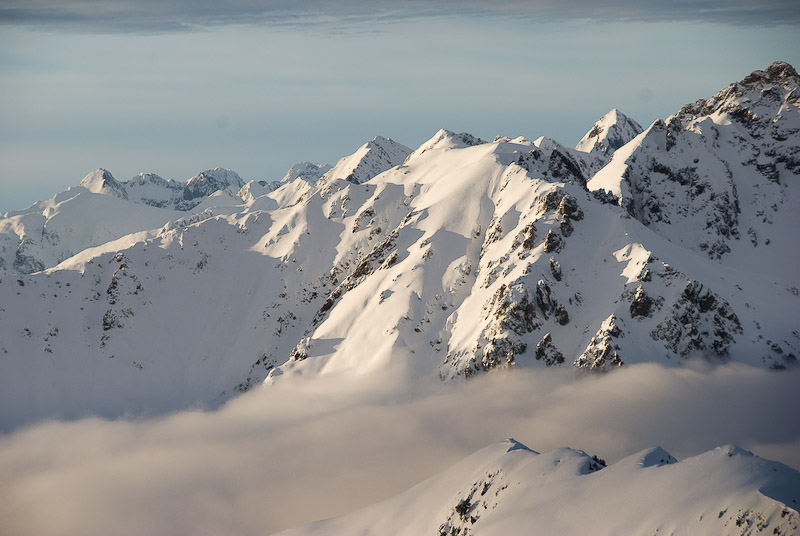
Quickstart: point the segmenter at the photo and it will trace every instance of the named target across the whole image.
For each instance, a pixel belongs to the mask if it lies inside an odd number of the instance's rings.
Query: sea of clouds
[[[396,494],[491,443],[513,436],[540,453],[563,445],[584,450],[612,462],[647,447],[661,445],[680,460],[726,443],[736,443],[762,456],[800,468],[799,371],[777,372],[737,365],[687,368],[642,364],[605,374],[583,374],[570,370],[506,370],[462,383],[408,382],[387,375],[356,379],[341,377],[281,382],[246,393],[215,411],[185,411],[157,418],[44,422],[0,436],[0,523],[4,533],[33,535],[262,534],[346,512]]]

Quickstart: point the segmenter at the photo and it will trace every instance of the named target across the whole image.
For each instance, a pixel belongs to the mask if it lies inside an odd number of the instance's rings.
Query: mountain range
[[[453,382],[502,367],[566,367],[604,371],[639,362],[679,363],[700,359],[715,363],[738,362],[778,369],[795,367],[800,353],[800,249],[795,229],[800,228],[800,77],[790,65],[778,61],[644,129],[616,109],[601,117],[574,149],[548,138],[498,137],[491,141],[442,129],[415,150],[380,135],[334,165],[300,163],[280,181],[244,182],[235,172],[217,167],[179,183],[148,173],[121,182],[102,169],[90,173],[75,187],[25,209],[0,216],[0,425],[6,430],[44,418],[158,413],[197,405],[215,406],[256,385],[336,373],[368,377],[372,370],[391,370],[402,378],[436,377]]]

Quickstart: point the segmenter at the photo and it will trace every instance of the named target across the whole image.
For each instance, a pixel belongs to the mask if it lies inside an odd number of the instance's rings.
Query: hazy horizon
[[[415,148],[442,127],[490,139],[497,135],[536,137],[544,135],[572,147],[601,115],[616,107],[646,127],[657,118],[665,118],[686,103],[703,98],[777,59],[800,65],[797,10],[778,1],[753,10],[740,3],[703,3],[696,9],[623,2],[601,7],[580,4],[499,2],[489,8],[473,2],[457,9],[447,1],[434,10],[417,1],[389,4],[352,1],[328,3],[322,8],[302,3],[238,3],[190,9],[180,1],[149,4],[128,3],[63,3],[10,2],[0,9],[0,81],[5,93],[0,109],[5,127],[0,135],[0,156],[4,164],[0,212],[23,208],[76,184],[88,173],[102,166],[123,181],[143,171],[182,181],[203,170],[219,166],[233,169],[245,180],[278,180],[292,164],[302,161],[333,163],[379,134]]]

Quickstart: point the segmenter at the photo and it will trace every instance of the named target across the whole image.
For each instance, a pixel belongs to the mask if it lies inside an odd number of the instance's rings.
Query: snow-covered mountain
[[[184,183],[164,179],[154,173],[142,173],[128,181],[119,182],[106,170],[100,169],[89,174],[81,181],[80,185],[93,193],[113,196],[139,204],[182,211],[187,211],[193,209],[210,196],[218,192],[226,193],[233,198],[244,185],[242,179],[234,172],[228,169],[217,168],[197,174]]]
[[[798,202],[796,185],[800,171],[800,78],[790,65],[778,62],[769,66],[766,71],[756,71],[742,81],[728,86],[710,98],[687,105],[665,121],[656,121],[643,133],[616,153],[611,163],[593,177],[589,184],[590,190],[618,197],[617,201],[629,214],[660,234],[683,246],[731,264],[742,266],[757,272],[767,271],[783,277],[797,277],[797,264],[785,256],[799,251],[797,237],[784,231],[796,218]]]
[[[229,170],[218,168],[199,173],[184,183],[164,179],[152,173],[141,174],[128,181],[117,181],[109,171],[102,169],[89,173],[78,185],[46,201],[38,202],[23,210],[13,211],[0,215],[0,274],[26,274],[45,270],[87,249],[109,243],[122,237],[157,229],[171,221],[186,220],[198,221],[229,206],[241,203],[236,193],[245,185],[237,174]]]
[[[597,153],[610,157],[618,149],[640,134],[643,130],[639,124],[616,109],[613,109],[597,121],[589,131],[576,145],[576,149],[589,153]]]
[[[436,377],[449,381],[502,367],[557,366],[604,370],[641,361],[678,362],[688,358],[741,362],[775,368],[795,367],[800,350],[800,252],[795,232],[800,225],[798,74],[787,64],[776,63],[653,125],[609,156],[566,147],[553,140],[498,137],[491,142],[442,129],[414,151],[379,136],[314,180],[322,165],[274,189],[222,170],[200,174],[184,185],[181,200],[201,203],[182,213],[152,175],[121,183],[102,170],[88,176],[85,185],[0,219],[6,275],[0,278],[0,422],[9,427],[41,417],[161,411],[199,404],[216,404],[253,385],[333,373],[368,376],[372,370],[392,370],[401,378]]]
[[[339,160],[336,165],[324,174],[323,180],[327,181],[341,179],[357,184],[365,182],[378,174],[402,163],[405,158],[411,153],[411,149],[388,138],[378,136],[363,145],[354,153]]]
[[[281,536],[375,534],[407,535],[432,534],[447,536],[533,534],[584,535],[649,534],[736,535],[760,533],[782,535],[798,534],[800,527],[797,503],[800,499],[800,473],[783,464],[762,459],[734,445],[727,445],[679,462],[660,447],[644,450],[607,467],[603,460],[582,451],[564,448],[540,454],[510,439],[481,450],[450,468],[395,497],[344,516],[281,532]]]

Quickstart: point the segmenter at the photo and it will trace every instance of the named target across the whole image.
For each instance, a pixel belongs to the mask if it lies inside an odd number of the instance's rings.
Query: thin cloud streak
[[[681,459],[732,441],[759,454],[800,468],[800,425],[795,416],[800,401],[799,372],[778,373],[741,366],[725,366],[709,370],[639,365],[604,375],[582,375],[570,370],[515,370],[456,385],[433,383],[406,387],[388,375],[371,377],[369,383],[341,377],[317,378],[314,382],[273,386],[246,394],[215,412],[188,411],[157,419],[107,421],[96,419],[45,423],[0,438],[0,517],[9,533],[77,535],[108,534],[260,534],[346,512],[400,492],[488,444],[513,436],[541,453],[564,445],[582,449],[612,462],[649,446],[660,445]]]
[[[102,0],[64,3],[53,0],[10,0],[0,7],[0,24],[4,24],[93,34],[134,33],[158,34],[191,31],[222,26],[243,24],[298,27],[324,26],[333,31],[358,32],[366,25],[432,17],[465,16],[489,16],[523,18],[538,22],[560,22],[574,20],[657,22],[707,22],[749,27],[760,26],[793,25],[800,23],[800,9],[793,0],[766,0],[757,4],[744,0],[713,0],[666,2],[660,1],[616,0],[600,3],[587,0],[568,2],[553,0],[524,1],[520,0],[499,0],[491,3],[475,0],[442,0],[432,7],[430,3],[418,0],[341,0],[329,2],[318,2],[309,0],[281,1],[234,0],[225,2],[180,0],[158,1],[124,1]]]

